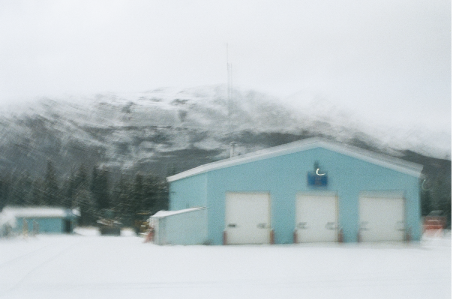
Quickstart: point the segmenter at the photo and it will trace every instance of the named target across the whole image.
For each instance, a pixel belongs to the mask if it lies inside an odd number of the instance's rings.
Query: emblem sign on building
[[[309,186],[316,186],[320,187],[323,186],[327,186],[328,182],[328,178],[327,173],[320,170],[318,162],[315,162],[314,167],[314,171],[309,171],[307,177]]]

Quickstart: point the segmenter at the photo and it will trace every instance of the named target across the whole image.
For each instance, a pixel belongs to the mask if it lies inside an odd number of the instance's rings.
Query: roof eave
[[[420,177],[423,167],[422,165],[405,161],[401,159],[391,157],[366,150],[352,146],[330,142],[317,138],[307,139],[254,152],[243,155],[222,160],[199,166],[172,176],[167,177],[168,182],[172,182],[211,171],[237,165],[273,157],[289,154],[314,148],[320,147],[349,156],[353,157],[403,173],[407,174],[411,176]]]

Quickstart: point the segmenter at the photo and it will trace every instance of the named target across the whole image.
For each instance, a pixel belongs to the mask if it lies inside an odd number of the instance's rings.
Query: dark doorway
[[[71,220],[63,220],[64,224],[64,232],[67,233],[71,233],[72,231],[72,224]]]

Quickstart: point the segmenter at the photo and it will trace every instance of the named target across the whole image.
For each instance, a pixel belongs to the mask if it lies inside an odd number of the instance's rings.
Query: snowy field
[[[102,237],[92,229],[78,229],[78,235],[23,237],[0,240],[0,298],[451,298],[451,242],[449,233],[442,237],[424,237],[420,243],[396,244],[278,245],[264,246],[160,246],[143,243],[143,239],[128,232],[123,232],[121,237]]]

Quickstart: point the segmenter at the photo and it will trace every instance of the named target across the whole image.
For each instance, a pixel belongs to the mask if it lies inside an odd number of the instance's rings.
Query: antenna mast
[[[232,84],[232,63],[229,63],[229,57],[228,44],[226,44],[227,66],[227,89],[228,121],[228,132],[230,143],[230,157],[234,157],[234,148],[235,144],[232,139],[232,124],[231,120],[232,114],[232,96],[233,91]]]

